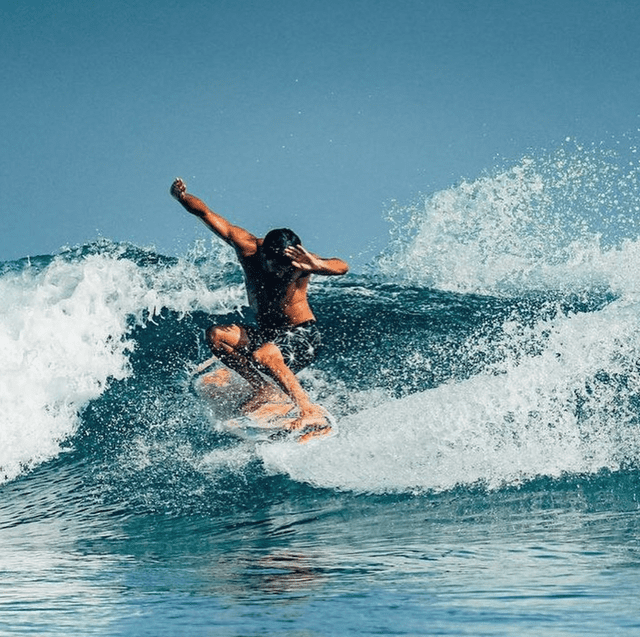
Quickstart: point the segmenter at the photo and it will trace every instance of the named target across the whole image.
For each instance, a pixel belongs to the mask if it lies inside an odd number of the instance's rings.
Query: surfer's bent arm
[[[291,260],[293,266],[310,274],[314,274],[330,276],[345,275],[349,269],[348,263],[338,258],[322,258],[314,254],[309,252],[300,245],[287,247],[284,252]]]
[[[197,217],[210,229],[227,243],[246,256],[253,254],[257,248],[258,240],[253,234],[238,226],[233,225],[226,219],[213,211],[199,198],[186,192],[186,184],[180,179],[176,179],[171,186],[170,193],[187,211]]]

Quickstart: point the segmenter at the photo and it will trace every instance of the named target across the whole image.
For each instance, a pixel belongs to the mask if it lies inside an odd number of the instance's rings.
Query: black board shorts
[[[283,356],[285,364],[296,374],[314,361],[322,345],[320,333],[314,320],[294,326],[286,326],[271,328],[260,328],[253,326],[243,326],[249,338],[249,343],[245,349],[252,353],[265,343],[273,343],[278,346]]]

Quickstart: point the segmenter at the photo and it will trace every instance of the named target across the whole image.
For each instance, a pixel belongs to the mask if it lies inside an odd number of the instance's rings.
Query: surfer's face
[[[279,278],[283,278],[289,274],[293,270],[292,266],[288,264],[284,264],[278,260],[267,258],[263,256],[262,261],[265,270],[271,274],[273,274]]]

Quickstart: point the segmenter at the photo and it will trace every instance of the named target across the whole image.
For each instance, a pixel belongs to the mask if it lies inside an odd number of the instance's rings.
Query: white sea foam
[[[590,473],[640,462],[637,396],[640,392],[640,243],[637,220],[640,203],[637,162],[622,166],[613,154],[575,147],[539,159],[525,159],[510,169],[427,196],[414,205],[392,210],[396,236],[377,263],[378,271],[392,280],[450,291],[518,295],[539,291],[588,292],[605,289],[619,298],[599,311],[563,316],[528,327],[504,325],[503,341],[475,345],[505,351],[500,363],[482,374],[360,411],[340,421],[340,436],[305,447],[295,444],[264,446],[259,450],[268,468],[323,487],[376,492],[447,489],[457,485],[482,484],[491,487],[515,483],[538,476],[558,476],[564,473]],[[526,345],[532,338],[538,344],[533,354]]]
[[[21,270],[5,272],[0,278],[0,376],[0,482],[17,476],[24,470],[57,455],[77,428],[81,408],[104,391],[110,379],[121,379],[129,375],[128,356],[133,344],[127,337],[132,325],[164,307],[185,313],[197,309],[231,311],[243,303],[243,293],[240,286],[221,289],[205,277],[191,259],[177,261],[172,264],[141,266],[125,256],[127,250],[107,243],[85,255],[66,253],[55,258],[44,268],[25,266]],[[228,260],[221,254],[219,266]],[[210,275],[215,278],[218,267]]]
[[[261,446],[260,453],[269,469],[318,486],[367,492],[398,492],[448,489],[458,485],[481,484],[492,488],[541,476],[557,477],[566,473],[590,474],[604,469],[615,470],[624,464],[640,462],[640,435],[635,397],[640,391],[637,363],[640,359],[640,307],[637,303],[615,302],[600,312],[560,318],[535,327],[547,342],[542,355],[504,362],[502,373],[487,373],[382,404],[342,419],[339,436],[304,446],[293,443]]]

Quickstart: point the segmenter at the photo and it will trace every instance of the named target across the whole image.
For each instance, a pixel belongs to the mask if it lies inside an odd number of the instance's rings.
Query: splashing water
[[[540,158],[525,158],[511,168],[432,194],[407,207],[395,206],[388,214],[393,225],[391,245],[376,262],[383,275],[408,283],[464,292],[511,294],[531,290],[591,288],[614,285],[629,287],[620,277],[620,266],[625,263],[638,264],[638,212],[640,208],[640,186],[637,160],[622,166],[622,159],[613,152],[594,147],[588,149],[575,145]],[[625,267],[625,275],[635,273],[639,268]],[[637,286],[636,275],[632,275],[631,286]]]
[[[0,279],[0,297],[4,300],[0,312],[0,403],[3,407],[0,417],[0,481],[14,477],[26,469],[57,455],[77,428],[82,407],[102,394],[110,381],[126,378],[130,373],[129,356],[136,345],[128,336],[133,326],[153,317],[162,308],[172,308],[179,312],[189,312],[206,305],[229,311],[241,306],[243,294],[240,287],[222,287],[213,283],[212,278],[221,277],[219,264],[228,262],[225,254],[214,252],[218,260],[211,271],[200,272],[192,260],[160,260],[152,253],[103,242],[77,251],[71,251],[34,266],[29,262],[8,269]]]

